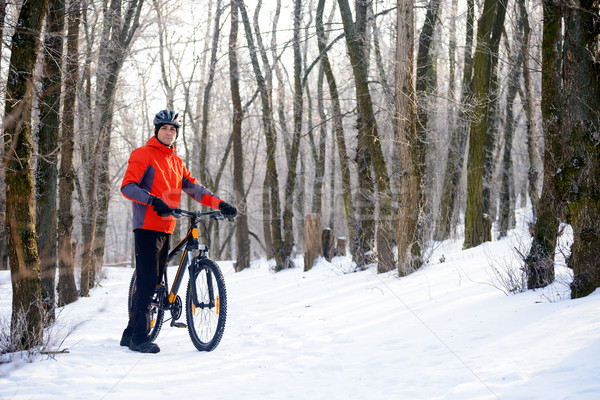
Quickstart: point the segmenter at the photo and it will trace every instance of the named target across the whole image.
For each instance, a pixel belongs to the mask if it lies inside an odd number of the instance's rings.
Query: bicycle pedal
[[[187,328],[187,325],[185,323],[179,322],[173,322],[171,325],[171,326],[179,328]]]

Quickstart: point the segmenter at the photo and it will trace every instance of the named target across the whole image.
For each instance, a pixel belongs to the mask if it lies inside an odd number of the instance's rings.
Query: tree
[[[261,100],[263,130],[265,134],[266,148],[266,162],[267,166],[263,186],[263,226],[268,257],[275,257],[278,267],[280,264],[280,250],[282,242],[281,223],[281,216],[279,196],[279,182],[276,158],[277,137],[274,125],[272,113],[272,102],[271,93],[268,86],[259,64],[257,53],[250,24],[245,6],[241,0],[236,0],[238,8],[241,14],[251,59],[251,63],[255,76]],[[264,68],[270,68],[266,64]]]
[[[556,171],[554,177],[560,198],[567,198],[569,221],[573,229],[573,242],[568,264],[573,269],[572,298],[587,296],[600,286],[600,265],[597,258],[600,253],[600,70],[598,61],[600,57],[600,10],[597,0],[579,0],[572,3],[568,3],[564,9],[563,87],[562,134],[562,163]]]
[[[361,245],[361,241],[356,239],[359,237],[360,221],[355,219],[355,207],[352,192],[350,167],[344,132],[343,119],[340,102],[340,98],[335,77],[332,70],[331,65],[327,51],[327,44],[324,26],[323,25],[323,12],[325,0],[319,0],[316,12],[316,30],[321,64],[328,86],[332,104],[333,123],[334,133],[340,166],[342,189],[343,193],[344,207],[349,235],[351,239],[350,249],[355,263],[364,262],[364,251]]]
[[[24,2],[19,14],[11,45],[11,56],[7,82],[4,118],[4,147],[6,160],[6,222],[13,294],[11,325],[11,335],[15,349],[27,349],[41,343],[42,337],[41,285],[39,261],[37,252],[34,210],[34,181],[32,165],[33,144],[31,126],[31,115],[35,65],[40,44],[40,34],[43,20],[48,4],[48,0],[30,0]]]
[[[491,175],[493,166],[492,154],[494,147],[494,138],[489,130],[492,123],[494,78],[499,44],[506,11],[505,1],[485,0],[482,15],[478,22],[476,50],[474,60],[474,72],[472,88],[473,92],[473,111],[470,128],[467,176],[467,203],[465,215],[465,234],[464,247],[469,249],[491,239],[490,194]]]
[[[294,69],[294,124],[293,135],[288,158],[288,174],[285,187],[285,192],[283,219],[284,240],[282,244],[281,253],[281,260],[276,267],[279,269],[291,268],[293,265],[291,258],[294,242],[293,213],[293,206],[297,172],[297,164],[302,126],[303,102],[303,91],[301,75],[302,73],[302,57],[300,51],[300,26],[302,19],[302,0],[294,0],[294,27],[293,31]]]
[[[525,24],[524,20],[527,20],[527,15],[524,11],[524,7],[516,7],[517,18],[516,29],[513,40],[513,46],[512,53],[509,59],[510,64],[508,78],[505,131],[504,147],[501,174],[498,227],[498,235],[500,239],[508,234],[508,230],[514,220],[514,203],[515,199],[514,190],[514,178],[512,158],[513,140],[516,122],[518,117],[515,113],[515,101],[520,85],[520,79],[527,50],[525,46],[526,42],[525,37]],[[526,100],[522,98],[522,103]]]
[[[448,238],[452,229],[456,206],[456,199],[460,188],[459,184],[463,169],[465,149],[469,132],[468,119],[470,112],[472,89],[472,77],[473,63],[472,52],[473,36],[474,0],[467,0],[467,14],[462,84],[458,115],[456,124],[451,132],[449,149],[445,172],[442,196],[441,202],[440,221],[438,228],[437,239],[443,240]]]
[[[50,0],[46,20],[43,65],[43,73],[41,81],[41,92],[39,100],[39,107],[40,119],[38,131],[38,150],[39,156],[37,161],[35,178],[36,194],[36,231],[38,235],[37,245],[42,275],[41,282],[42,298],[46,304],[47,312],[50,319],[54,320],[54,309],[56,300],[55,291],[55,277],[58,263],[57,252],[57,198],[59,137],[62,59],[63,47],[63,31],[65,15],[65,5],[64,0]]]
[[[5,170],[5,165],[3,162],[0,168],[0,221],[3,221],[0,224],[0,270],[5,270],[9,269],[8,260],[8,256],[7,241],[5,225],[5,205],[6,201],[5,194],[5,182],[4,178]],[[6,12],[6,0],[0,0],[0,38],[3,38],[4,32]],[[3,44],[3,40],[0,40],[0,67],[1,65]],[[4,161],[4,156],[3,145],[0,149],[0,159]]]
[[[239,86],[239,74],[237,54],[238,13],[236,1],[231,0],[231,28],[229,40],[230,82],[233,110],[232,132],[233,138],[233,156],[234,170],[233,174],[235,195],[236,195],[236,204],[240,212],[236,220],[236,236],[237,254],[236,271],[240,271],[250,266],[250,250],[249,233],[247,211],[244,187],[244,159],[243,154],[242,131],[243,111],[241,101]]]
[[[395,269],[395,264],[392,248],[395,241],[393,237],[393,223],[395,219],[393,215],[390,182],[381,146],[371,97],[368,84],[368,61],[363,38],[364,31],[366,27],[366,17],[368,2],[362,0],[356,2],[356,21],[355,23],[347,0],[338,0],[350,62],[352,66],[359,116],[357,123],[358,127],[357,142],[357,166],[360,180],[358,206],[360,211],[357,220],[362,226],[356,229],[361,249],[367,251],[371,249],[370,242],[375,229],[374,210],[375,199],[374,190],[378,191],[379,209],[377,223],[378,272],[385,272]],[[359,267],[363,267],[366,260],[363,258],[355,261]]]
[[[73,167],[74,139],[75,103],[77,95],[79,46],[79,28],[81,9],[80,0],[70,0],[67,16],[68,31],[67,36],[67,53],[65,66],[64,110],[62,122],[61,153],[58,194],[59,200],[57,237],[59,278],[58,287],[58,307],[77,301],[78,295],[74,277],[74,254],[72,242],[73,221],[72,208],[72,202],[75,174]]]
[[[395,63],[395,98],[396,112],[395,119],[397,140],[402,168],[402,172],[399,186],[400,194],[400,205],[397,231],[398,253],[398,271],[400,276],[405,276],[414,270],[409,252],[416,239],[417,222],[418,218],[418,187],[420,183],[419,170],[416,164],[418,160],[417,131],[416,96],[413,78],[414,6],[412,0],[397,0],[397,31]]]
[[[95,109],[92,132],[99,132],[95,135],[89,135],[82,150],[84,158],[85,190],[84,217],[82,226],[84,246],[80,289],[82,296],[87,296],[90,288],[94,286],[96,265],[100,264],[104,253],[104,242],[110,193],[109,161],[114,97],[119,73],[127,55],[127,51],[139,26],[139,17],[144,0],[134,0],[129,2],[123,11],[120,0],[105,0],[104,24],[99,52],[101,54],[96,77],[96,94]]]
[[[554,268],[554,259],[558,233],[559,219],[564,205],[559,197],[554,177],[560,163],[562,144],[560,138],[560,134],[562,127],[561,94],[562,81],[561,68],[562,18],[560,8],[553,0],[543,2],[544,21],[542,47],[542,92],[541,107],[545,146],[543,161],[543,184],[533,236],[531,247],[525,261],[525,269],[527,276],[527,284],[529,289],[542,288],[552,283],[555,277]]]

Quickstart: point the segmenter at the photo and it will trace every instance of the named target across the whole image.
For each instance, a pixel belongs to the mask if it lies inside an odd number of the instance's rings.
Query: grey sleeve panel
[[[213,196],[217,197],[202,184],[192,182],[188,179],[184,177],[182,181],[182,187],[183,191],[198,202],[202,202],[203,197],[207,194]]]
[[[150,198],[150,194],[148,191],[141,188],[134,183],[129,183],[121,188],[121,191],[124,196],[131,200],[133,200],[143,204],[149,204]]]

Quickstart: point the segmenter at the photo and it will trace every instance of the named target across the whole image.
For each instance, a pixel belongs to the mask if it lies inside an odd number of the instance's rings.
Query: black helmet
[[[155,116],[153,122],[155,126],[156,131],[163,125],[169,124],[174,126],[178,130],[181,125],[178,119],[179,115],[175,111],[166,109],[158,112]]]

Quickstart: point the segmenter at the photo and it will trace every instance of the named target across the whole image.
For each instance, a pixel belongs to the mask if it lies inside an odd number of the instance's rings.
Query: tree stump
[[[320,214],[307,214],[305,217],[305,243],[304,266],[304,271],[310,270],[313,266],[315,260],[321,253],[321,218]]]
[[[326,260],[330,262],[334,256],[334,239],[332,230],[329,228],[325,228],[322,232],[321,242],[323,255]]]
[[[339,237],[338,236],[336,245],[335,254],[337,256],[346,256],[346,252],[347,240],[345,237]]]

